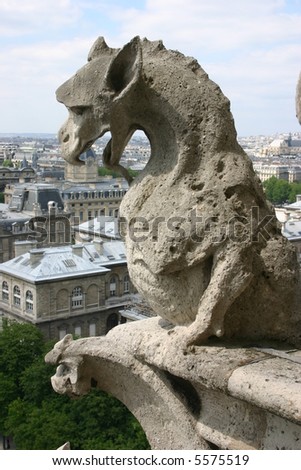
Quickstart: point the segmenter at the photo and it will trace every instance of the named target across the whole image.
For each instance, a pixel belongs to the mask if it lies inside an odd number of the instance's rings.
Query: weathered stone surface
[[[168,343],[168,330],[159,325],[157,319],[153,318],[116,327],[105,337],[85,338],[74,341],[68,336],[56,346],[46,357],[48,362],[59,364],[56,375],[51,380],[56,391],[74,396],[87,393],[93,385],[112,394],[125,404],[140,422],[145,431],[153,449],[204,449],[213,444],[223,449],[301,449],[300,364],[281,357],[271,358],[271,354],[251,348],[235,347],[225,344],[201,346],[186,352],[177,349],[175,343]]]
[[[301,364],[295,363],[282,358],[266,358],[266,360],[262,361],[242,367],[233,372],[228,385],[231,395],[238,397],[272,412],[280,415],[292,421],[299,423],[301,422]]]
[[[77,157],[98,137],[110,129],[112,138],[104,152],[104,164],[119,171],[129,179],[127,171],[119,163],[124,147],[135,129],[143,129],[149,137],[152,149],[151,158],[143,172],[133,181],[121,207],[123,233],[126,241],[129,269],[133,282],[161,317],[114,327],[106,337],[85,338],[74,341],[67,335],[46,357],[47,362],[59,365],[51,383],[56,391],[74,396],[86,393],[94,386],[111,393],[126,405],[138,419],[154,449],[208,449],[214,445],[223,449],[301,449],[300,355],[298,351],[288,356],[286,344],[300,344],[299,268],[294,248],[282,237],[272,209],[267,202],[248,158],[238,144],[228,101],[195,60],[165,49],[161,42],[151,42],[135,38],[121,50],[108,48],[103,39],[97,40],[90,52],[87,64],[57,91],[57,98],[69,108],[70,117],[59,133],[66,160],[80,164]],[[280,341],[282,350],[275,349]],[[221,340],[210,336],[225,336]]]
[[[213,342],[205,346],[200,346],[192,349],[188,352],[182,347],[176,336],[171,341],[169,327],[165,329],[161,321],[156,318],[152,318],[133,325],[131,323],[123,325],[110,331],[107,337],[112,343],[119,343],[121,334],[122,337],[123,350],[128,352],[130,355],[134,354],[137,359],[142,362],[162,370],[166,369],[168,363],[168,371],[173,374],[187,380],[192,383],[195,382],[211,389],[219,389],[227,392],[228,379],[237,368],[261,359],[265,357],[265,353],[238,346],[236,347],[217,344]]]
[[[53,388],[59,393],[65,393],[73,397],[88,393],[93,385],[105,391],[111,393],[128,407],[140,422],[153,449],[207,449],[208,445],[201,435],[195,433],[196,418],[193,414],[187,413],[186,405],[172,389],[164,372],[138,361],[133,354],[127,351],[127,341],[112,342],[106,337],[85,338],[73,341],[69,334],[61,341],[46,355],[46,361],[52,363],[59,363],[56,374],[52,379]]]
[[[63,155],[70,162],[79,163],[79,155],[100,136],[110,129],[112,137],[104,152],[104,162],[108,166],[119,171],[129,179],[127,171],[119,163],[124,148],[135,129],[143,129],[149,138],[151,146],[151,157],[146,167],[133,182],[121,205],[122,229],[126,242],[128,266],[132,281],[158,314],[175,326],[174,337],[186,344],[200,344],[213,335],[219,336],[256,339],[265,337],[289,341],[297,345],[300,341],[299,269],[295,249],[282,236],[273,210],[266,201],[258,179],[247,156],[237,142],[235,127],[228,100],[195,60],[174,51],[166,50],[161,42],[142,41],[137,37],[121,49],[110,49],[102,38],[98,39],[90,51],[87,64],[57,90],[57,98],[69,108],[69,119],[60,131]]]

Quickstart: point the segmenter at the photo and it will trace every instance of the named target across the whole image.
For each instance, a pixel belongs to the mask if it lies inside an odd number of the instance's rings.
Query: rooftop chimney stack
[[[55,216],[57,213],[58,206],[57,202],[51,201],[49,201],[48,204],[48,212],[50,217],[53,216]]]
[[[96,238],[98,239],[94,239],[93,242],[94,246],[96,250],[99,255],[103,255],[103,240],[100,238]]]
[[[77,256],[82,257],[83,253],[83,248],[84,248],[83,244],[74,244],[76,245],[72,245],[72,253]]]

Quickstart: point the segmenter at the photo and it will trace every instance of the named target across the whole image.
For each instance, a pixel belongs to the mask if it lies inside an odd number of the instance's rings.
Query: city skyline
[[[0,0],[0,59],[2,64],[0,78],[0,96],[2,107],[0,122],[0,133],[56,133],[67,117],[67,109],[56,101],[55,89],[85,64],[89,50],[98,36],[104,36],[110,47],[121,47],[133,37],[137,35],[153,40],[162,39],[166,48],[179,50],[186,55],[195,57],[209,75],[221,88],[230,101],[238,135],[262,135],[301,131],[295,115],[295,92],[300,69],[301,0],[273,0],[259,1],[235,0],[223,1],[167,0],[161,3],[157,0],[120,0],[106,1],[58,0],[55,5],[49,0],[12,0],[8,3]]]

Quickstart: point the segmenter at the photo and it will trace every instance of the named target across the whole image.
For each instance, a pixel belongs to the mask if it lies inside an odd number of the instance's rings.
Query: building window
[[[89,326],[89,336],[96,336],[96,324],[94,323],[90,323]]]
[[[78,308],[82,307],[83,300],[83,296],[81,287],[75,287],[72,292],[72,308]]]
[[[65,327],[61,327],[59,330],[59,340],[61,340],[65,337],[67,333],[67,329]]]
[[[26,311],[29,312],[33,312],[33,294],[29,289],[26,293]]]
[[[20,288],[16,285],[13,290],[13,303],[16,307],[20,308],[21,304],[21,301]]]
[[[74,331],[75,336],[80,337],[81,335],[81,326],[77,325],[79,326],[75,326]]]
[[[89,286],[86,292],[86,305],[87,307],[96,306],[98,305],[98,299],[99,295],[98,290],[98,286],[95,284],[93,284]]]
[[[128,293],[129,291],[130,280],[128,275],[125,275],[124,278],[124,293]]]
[[[3,281],[2,286],[2,300],[8,302],[9,300],[9,290],[8,283],[5,281]]]
[[[117,283],[116,280],[116,276],[112,276],[110,279],[110,296],[115,296],[116,294],[116,287]]]
[[[113,328],[118,325],[118,314],[116,313],[114,313],[108,316],[110,317],[107,318],[106,327],[106,332],[110,331]]]

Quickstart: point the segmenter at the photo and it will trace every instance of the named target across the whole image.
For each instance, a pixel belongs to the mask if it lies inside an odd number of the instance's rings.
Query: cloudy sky
[[[230,100],[239,136],[301,131],[295,116],[295,90],[301,67],[301,0],[64,0],[0,0],[0,133],[44,132],[55,133],[68,115],[64,106],[56,102],[55,89],[85,63],[90,48],[97,36],[104,36],[110,47],[120,47],[136,35],[153,40],[162,39],[167,48],[179,50],[187,55],[195,57],[213,80],[217,82]]]

